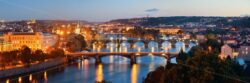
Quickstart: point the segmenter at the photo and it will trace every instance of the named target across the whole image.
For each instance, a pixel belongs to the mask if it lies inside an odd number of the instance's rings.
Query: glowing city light
[[[22,77],[19,77],[18,80],[19,83],[23,82],[22,81]]]
[[[29,81],[32,81],[32,74],[30,74],[29,77]]]
[[[98,64],[96,71],[96,81],[98,82],[102,82],[103,80],[103,65],[102,64]]]

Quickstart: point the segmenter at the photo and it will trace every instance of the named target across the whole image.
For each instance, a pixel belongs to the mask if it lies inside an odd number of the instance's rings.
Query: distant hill
[[[65,24],[70,23],[78,23],[78,22],[82,24],[92,24],[92,23],[87,21],[81,20],[36,20],[37,23],[43,23],[47,24],[48,22],[48,24],[53,23],[60,23],[64,24],[67,23]],[[25,23],[31,20],[23,20],[21,21],[11,21],[7,23]]]
[[[61,23],[63,24],[67,23],[65,24],[70,23],[78,23],[78,22],[82,24],[92,24],[92,23],[87,21],[81,20],[37,20],[37,22],[44,23]]]
[[[150,26],[167,25],[180,25],[188,23],[208,24],[221,25],[228,25],[242,27],[250,27],[250,18],[248,17],[212,17],[194,16],[178,16],[174,17],[157,17],[141,18],[123,19],[111,20],[110,23],[116,23],[129,24],[145,26]]]

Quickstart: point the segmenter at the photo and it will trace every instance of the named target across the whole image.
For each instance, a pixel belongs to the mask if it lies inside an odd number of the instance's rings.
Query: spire
[[[80,22],[78,21],[75,31],[76,34],[80,34]]]

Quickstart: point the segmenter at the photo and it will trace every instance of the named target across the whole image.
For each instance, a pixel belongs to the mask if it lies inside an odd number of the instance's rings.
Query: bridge
[[[176,56],[177,54],[178,56],[178,52],[76,52],[74,53],[66,53],[66,54],[69,58],[71,60],[79,59],[80,58],[85,58],[83,59],[89,58],[93,58],[95,59],[95,63],[99,63],[103,62],[101,60],[102,57],[109,56],[122,56],[130,59],[131,64],[135,64],[136,62],[136,57],[147,56],[149,55],[156,56],[164,57],[166,59],[167,63],[170,63],[170,60],[171,58]]]

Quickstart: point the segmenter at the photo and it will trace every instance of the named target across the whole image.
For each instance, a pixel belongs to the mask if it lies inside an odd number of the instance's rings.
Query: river
[[[130,60],[124,57],[118,56],[107,56],[102,58],[102,64],[95,64],[95,60],[93,59],[89,59],[77,60],[77,61],[53,68],[46,70],[29,74],[24,75],[19,77],[15,77],[11,79],[6,80],[5,82],[8,83],[30,83],[28,82],[37,83],[35,82],[42,83],[90,83],[99,82],[103,80],[114,83],[142,83],[144,77],[145,78],[149,72],[155,70],[157,67],[166,65],[166,61],[165,58],[156,56],[148,55],[150,56],[138,57],[137,58],[137,64],[133,64],[133,65],[130,64]],[[168,49],[168,51],[176,51],[176,49],[179,49],[178,42],[177,43],[175,47],[175,48]],[[141,50],[140,44],[135,47]],[[175,63],[175,58],[174,58],[170,60],[172,61],[171,62]],[[187,47],[184,49],[188,49],[191,47]],[[111,52],[113,48],[109,48]],[[163,46],[167,43],[163,44],[161,45]],[[150,50],[154,50],[156,49],[152,49]],[[168,47],[168,45],[165,46]],[[111,47],[113,46],[112,44]]]

